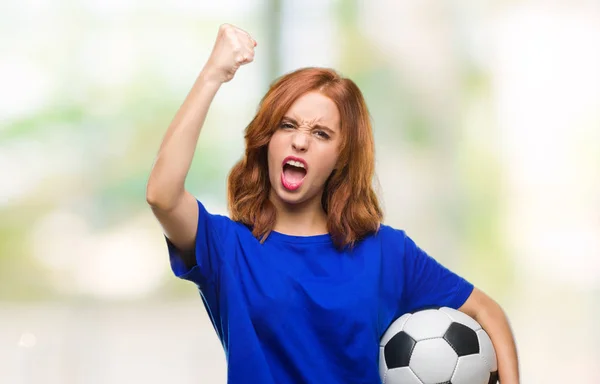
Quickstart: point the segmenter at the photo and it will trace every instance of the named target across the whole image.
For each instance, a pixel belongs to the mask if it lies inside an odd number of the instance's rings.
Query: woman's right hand
[[[230,81],[234,76],[239,67],[253,61],[254,57],[254,48],[257,44],[255,40],[245,31],[230,24],[224,24],[220,26],[216,40],[212,51],[203,71],[208,78],[223,83]]]

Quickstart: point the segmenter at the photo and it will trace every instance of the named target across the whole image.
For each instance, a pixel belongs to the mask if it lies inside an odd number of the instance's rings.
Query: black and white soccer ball
[[[393,322],[386,331],[380,341],[380,353],[379,368],[383,384],[496,384],[498,379],[496,354],[489,336],[473,318],[459,311],[446,307],[427,309],[405,314]]]

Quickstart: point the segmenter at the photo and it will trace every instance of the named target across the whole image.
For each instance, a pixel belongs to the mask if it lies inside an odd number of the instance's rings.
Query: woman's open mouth
[[[282,168],[281,179],[282,184],[286,190],[294,191],[300,188],[306,176],[307,172],[307,164],[303,159],[289,156],[284,159]]]

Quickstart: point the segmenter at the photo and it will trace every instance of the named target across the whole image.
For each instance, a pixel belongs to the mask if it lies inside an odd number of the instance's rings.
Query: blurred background
[[[371,110],[377,144],[377,170],[386,223],[406,230],[423,249],[494,297],[507,311],[517,339],[523,383],[599,383],[600,371],[600,3],[592,0],[472,0],[450,1],[424,0],[306,0],[141,1],[137,0],[22,1],[6,0],[0,6],[0,383],[20,384],[189,383],[225,383],[225,364],[223,351],[194,286],[172,277],[161,230],[145,201],[145,185],[162,136],[210,53],[219,25],[228,22],[249,31],[258,42],[255,62],[240,69],[234,80],[221,88],[207,117],[187,186],[213,213],[226,213],[226,175],[243,151],[243,134],[270,82],[284,73],[303,66],[332,66],[359,84]]]

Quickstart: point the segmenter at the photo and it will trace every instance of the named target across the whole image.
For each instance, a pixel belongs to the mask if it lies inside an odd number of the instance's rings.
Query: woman
[[[177,276],[198,284],[204,303],[227,355],[229,383],[378,383],[378,341],[392,321],[404,313],[432,304],[457,308],[478,320],[490,335],[497,353],[502,384],[518,383],[517,358],[512,334],[502,309],[484,293],[428,256],[402,231],[382,224],[382,213],[371,185],[374,169],[374,145],[368,111],[359,88],[330,69],[308,68],[292,72],[273,83],[245,134],[246,153],[229,174],[228,199],[231,218],[212,214],[183,187],[210,103],[222,83],[231,80],[240,66],[252,62],[256,43],[244,30],[225,24],[219,30],[212,53],[166,133],[147,184],[147,199],[167,238],[172,269]]]

